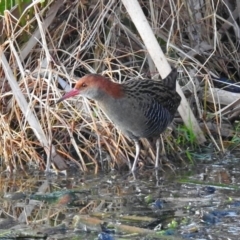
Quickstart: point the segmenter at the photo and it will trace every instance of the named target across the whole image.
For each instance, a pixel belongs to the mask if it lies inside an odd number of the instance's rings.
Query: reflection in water
[[[114,173],[93,175],[89,174],[78,177],[79,173],[69,173],[67,177],[52,175],[47,177],[41,174],[33,174],[19,173],[9,176],[2,174],[0,180],[2,209],[2,219],[0,223],[0,229],[8,237],[12,234],[26,234],[23,236],[44,236],[59,237],[65,234],[69,236],[79,236],[79,232],[91,230],[91,234],[86,232],[84,239],[97,236],[101,237],[109,235],[109,239],[113,239],[123,235],[135,233],[143,235],[153,234],[174,235],[174,240],[182,237],[203,238],[210,234],[216,240],[221,234],[228,232],[228,237],[234,236],[237,231],[230,230],[239,222],[238,216],[239,202],[238,192],[239,172],[239,158],[232,157],[211,161],[204,159],[195,158],[196,165],[176,168],[175,172],[168,168],[158,171],[151,169],[137,171],[135,178],[129,173],[120,174]],[[19,229],[24,229],[24,233],[19,233]]]

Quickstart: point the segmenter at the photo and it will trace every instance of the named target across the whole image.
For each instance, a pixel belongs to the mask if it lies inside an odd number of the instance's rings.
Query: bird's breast
[[[125,134],[129,137],[137,139],[140,138],[146,138],[156,136],[163,132],[170,122],[171,122],[172,118],[171,114],[163,107],[155,102],[155,104],[151,101],[141,101],[138,99],[125,98],[121,100],[117,99],[117,100],[113,99],[108,102],[100,102],[99,105],[100,107],[112,122]]]
[[[116,125],[118,129],[119,129],[130,138],[138,138],[143,137],[144,133],[144,123],[146,122],[146,118],[141,110],[140,105],[138,104],[134,101],[127,99],[113,99],[109,102],[99,102],[100,107],[111,121]]]

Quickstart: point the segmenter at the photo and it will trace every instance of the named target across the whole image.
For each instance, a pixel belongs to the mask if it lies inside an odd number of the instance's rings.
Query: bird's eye
[[[86,83],[82,83],[82,87],[84,88],[88,86],[87,85]]]

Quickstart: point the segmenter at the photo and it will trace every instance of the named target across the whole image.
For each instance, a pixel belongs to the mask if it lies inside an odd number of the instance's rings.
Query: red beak
[[[73,89],[67,93],[62,97],[58,100],[57,100],[56,104],[60,103],[61,102],[66,99],[71,98],[69,97],[73,97],[79,94],[79,90],[78,90],[74,88],[75,89]]]

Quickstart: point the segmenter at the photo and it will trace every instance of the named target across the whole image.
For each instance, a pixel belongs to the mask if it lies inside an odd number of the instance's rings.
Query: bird
[[[121,83],[114,82],[108,78],[98,74],[88,74],[79,79],[76,83],[74,88],[61,97],[56,103],[57,104],[67,99],[78,95],[96,101],[101,109],[119,130],[128,137],[135,142],[135,156],[133,164],[131,168],[131,172],[135,172],[141,148],[139,141],[142,138],[157,138],[156,143],[156,152],[155,167],[158,169],[160,141],[160,136],[172,121],[181,101],[181,97],[176,90],[176,82],[178,73],[176,68],[173,68],[167,77],[162,80],[142,79],[133,78]]]

